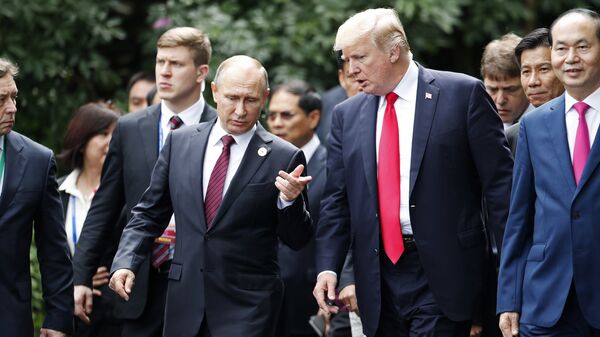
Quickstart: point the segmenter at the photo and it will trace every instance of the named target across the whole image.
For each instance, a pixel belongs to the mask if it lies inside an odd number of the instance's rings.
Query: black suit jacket
[[[158,144],[158,125],[160,117],[160,105],[154,105],[141,111],[128,114],[120,118],[113,132],[112,138],[104,165],[100,186],[94,197],[80,236],[73,261],[75,284],[91,287],[92,278],[106,251],[112,245],[111,237],[120,237],[120,233],[115,236],[114,227],[124,206],[129,219],[131,215],[130,211],[137,203],[149,184],[151,173],[159,153]],[[133,319],[138,318],[143,312],[148,294],[149,259],[145,259],[136,279],[136,287],[128,302],[118,301],[115,306],[115,315],[120,318]],[[217,112],[206,103],[201,118],[201,122],[214,120]],[[145,254],[150,257],[150,249]]]
[[[294,250],[284,244],[280,244],[279,251],[279,261],[281,268],[281,273],[285,286],[284,305],[280,319],[280,330],[279,337],[283,337],[291,333],[308,335],[315,332],[308,323],[310,316],[316,314],[318,307],[312,293],[317,274],[315,270],[315,263],[314,240],[312,240],[301,250]],[[308,186],[308,198],[310,202],[309,209],[314,226],[318,223],[321,199],[325,185],[327,152],[324,146],[320,144],[307,165],[307,172],[313,179]]]
[[[207,141],[214,122],[173,131],[169,136],[153,171],[151,185],[133,211],[133,216],[124,231],[112,270],[127,268],[137,273],[155,237],[162,234],[173,211],[177,220],[177,238],[174,256],[169,275],[164,336],[196,337],[204,318],[213,337],[247,336],[266,337],[273,335],[283,296],[283,288],[277,260],[278,238],[291,247],[298,249],[307,243],[312,235],[312,224],[305,206],[306,195],[297,198],[291,206],[278,210],[277,203],[279,192],[273,183],[280,170],[290,171],[305,161],[303,153],[292,145],[268,133],[259,124],[209,230],[206,225],[204,212],[202,172]]]
[[[510,149],[513,154],[513,158],[516,151],[518,139],[519,134],[520,122],[516,122],[516,123],[512,125],[505,130],[505,134],[509,144]]]
[[[55,175],[56,167],[54,158],[51,151],[14,131],[5,134],[6,154],[5,174],[0,199],[0,270],[0,336],[23,337],[33,336],[33,328],[31,306],[31,281],[29,255],[33,228],[35,232],[35,240],[41,273],[46,315],[43,327],[71,334],[73,327],[73,286],[71,262],[64,226],[64,220]]]
[[[409,204],[411,223],[424,272],[437,303],[448,318],[458,321],[471,319],[481,295],[485,249],[485,229],[482,218],[482,195],[488,206],[488,226],[501,238],[507,215],[511,183],[512,162],[500,120],[481,82],[467,75],[429,70],[419,66],[410,169]],[[376,150],[376,120],[379,97],[361,93],[336,106],[334,111],[328,149],[327,180],[316,241],[317,247],[317,271],[329,270],[340,271],[349,244],[352,238],[357,297],[364,329],[366,335],[373,335],[377,329],[380,315],[381,302],[380,257],[380,236]]]

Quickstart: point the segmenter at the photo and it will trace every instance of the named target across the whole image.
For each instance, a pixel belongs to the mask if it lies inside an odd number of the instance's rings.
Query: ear
[[[321,111],[319,109],[315,109],[315,110],[310,111],[307,116],[309,121],[310,128],[314,131],[317,127],[319,123],[321,115]]]
[[[199,83],[203,82],[206,78],[208,74],[209,70],[209,66],[205,64],[196,67],[196,73],[197,77],[196,82]]]
[[[218,100],[217,96],[218,90],[217,86],[214,81],[212,82],[211,83],[211,89],[213,97],[214,102],[218,104]]]
[[[266,88],[263,98],[263,105],[265,104],[268,97],[270,93],[270,88]]]
[[[389,54],[389,58],[391,63],[393,64],[397,62],[400,58],[401,53],[399,44],[396,44],[390,49]]]

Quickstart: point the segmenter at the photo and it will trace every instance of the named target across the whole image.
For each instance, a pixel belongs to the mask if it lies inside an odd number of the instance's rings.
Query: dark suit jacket
[[[481,82],[466,75],[430,70],[419,66],[419,72],[410,169],[410,208],[411,224],[425,275],[438,304],[446,316],[456,321],[472,319],[476,303],[480,299],[485,251],[485,230],[482,219],[482,196],[485,196],[489,210],[488,225],[500,238],[507,214],[511,181],[512,162],[500,120]],[[339,273],[349,244],[352,238],[357,295],[364,331],[368,335],[374,335],[378,325],[381,305],[380,270],[380,227],[378,219],[377,165],[376,156],[376,119],[379,97],[361,93],[338,105],[334,111],[328,151],[328,175],[317,233],[317,271],[331,270]]]
[[[154,105],[141,111],[128,114],[120,118],[113,132],[112,138],[104,165],[100,186],[94,197],[80,236],[73,261],[75,284],[91,286],[92,278],[106,251],[112,245],[111,238],[115,237],[114,229],[124,205],[129,219],[131,209],[135,206],[150,183],[150,176],[158,155],[158,125],[160,117],[160,105]],[[120,318],[137,319],[143,312],[148,294],[148,280],[150,263],[148,258],[143,263],[136,279],[136,287],[128,302],[120,301],[115,304],[115,315]],[[217,112],[206,103],[200,122],[214,120]],[[121,237],[118,232],[116,237]],[[145,252],[150,256],[150,251]]]
[[[332,114],[333,108],[339,103],[343,101],[348,97],[344,89],[339,85],[338,85],[324,93],[322,101],[321,118],[318,126],[316,131],[321,141],[326,145],[329,135],[331,126]]]
[[[518,139],[520,124],[520,122],[516,122],[516,123],[507,128],[505,132],[511,151],[514,156],[517,146]]]
[[[279,337],[283,337],[290,333],[299,334],[310,334],[315,332],[308,323],[309,318],[317,312],[318,306],[312,294],[316,278],[315,265],[314,240],[312,240],[301,250],[296,251],[281,243],[279,249],[279,262],[281,270],[281,274],[285,287],[284,305],[281,316],[282,324]],[[307,172],[313,179],[308,186],[308,198],[310,202],[309,209],[314,226],[318,223],[321,199],[325,185],[326,175],[325,167],[327,156],[326,148],[321,144],[307,164]]]
[[[571,286],[575,286],[579,307],[587,322],[596,329],[600,329],[600,293],[597,288],[600,283],[600,261],[598,216],[600,212],[598,197],[600,189],[600,133],[597,133],[578,186],[575,182],[567,138],[565,119],[565,99],[564,94],[524,116],[521,122],[520,134],[515,163],[514,184],[501,261],[498,290],[497,312],[514,311],[521,313],[521,322],[547,327],[553,326],[560,319]]]
[[[305,161],[303,153],[292,145],[270,134],[258,125],[245,154],[209,230],[205,222],[202,187],[202,172],[207,141],[214,122],[176,130],[170,134],[154,169],[150,186],[134,209],[132,218],[124,230],[112,270],[126,268],[138,272],[155,237],[162,234],[173,211],[177,220],[177,238],[174,256],[169,275],[164,332],[165,336],[196,337],[204,318],[213,337],[247,336],[264,337],[273,336],[283,296],[283,286],[277,261],[278,238],[292,248],[299,249],[312,237],[312,226],[309,214],[305,207],[305,194],[297,198],[292,205],[281,210],[276,208],[279,192],[273,183],[280,170],[290,171]],[[259,148],[267,149],[265,157],[258,154]]]
[[[14,131],[5,135],[6,153],[5,175],[0,200],[0,235],[2,242],[0,246],[0,332],[1,336],[22,337],[33,336],[33,328],[31,306],[31,281],[29,255],[33,229],[35,231],[35,240],[41,273],[46,315],[43,327],[71,334],[73,327],[73,290],[71,261],[64,226],[64,220],[55,176],[56,164],[51,151]]]

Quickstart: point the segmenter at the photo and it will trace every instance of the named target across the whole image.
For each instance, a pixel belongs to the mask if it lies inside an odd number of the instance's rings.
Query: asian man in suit
[[[283,288],[277,258],[279,240],[294,249],[299,249],[309,241],[313,233],[305,187],[312,178],[302,175],[305,163],[302,151],[264,130],[257,122],[262,108],[269,93],[267,72],[258,60],[239,54],[226,60],[219,67],[211,86],[218,113],[218,121],[185,128],[170,134],[154,169],[150,185],[133,211],[133,216],[126,227],[113,263],[110,287],[126,300],[133,289],[134,274],[139,272],[142,261],[154,238],[165,229],[166,222],[173,212],[177,220],[177,234],[174,257],[169,274],[164,335],[187,337],[205,336],[222,337],[236,336],[257,337],[275,336],[275,329],[283,297]]]

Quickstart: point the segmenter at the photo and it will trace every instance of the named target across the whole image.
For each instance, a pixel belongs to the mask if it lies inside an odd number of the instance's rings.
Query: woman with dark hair
[[[65,230],[67,234],[71,255],[75,254],[77,241],[81,231],[94,194],[100,183],[102,167],[107,154],[112,132],[121,113],[112,110],[109,103],[98,102],[85,104],[75,112],[69,124],[64,140],[62,151],[58,157],[72,169],[71,173],[59,179],[59,190],[63,204],[65,219]],[[86,325],[78,321],[76,327],[76,336],[102,336],[109,326],[115,326],[105,321],[105,317],[111,317],[110,300],[106,296],[111,294],[102,294],[101,289],[106,290],[109,274],[106,266],[101,266],[93,278],[94,295],[102,296],[102,301],[95,300],[91,325]]]

